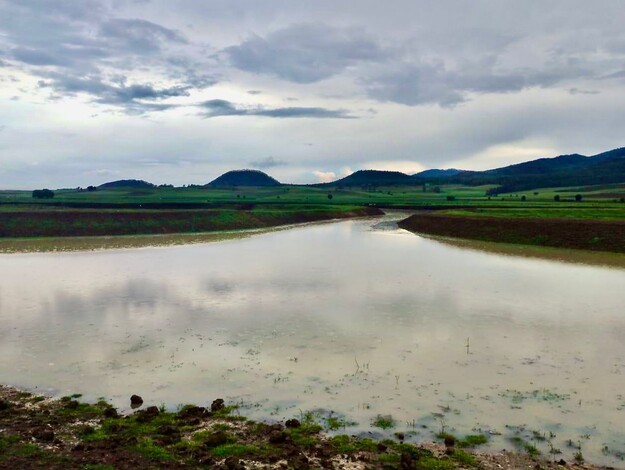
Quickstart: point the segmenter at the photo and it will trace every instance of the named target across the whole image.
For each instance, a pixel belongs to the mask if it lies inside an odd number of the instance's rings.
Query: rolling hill
[[[128,179],[126,180],[119,180],[105,183],[97,187],[100,189],[131,188],[136,189],[150,189],[155,187],[155,185],[151,183],[147,182],[143,180]]]
[[[257,170],[235,170],[231,171],[228,171],[206,185],[206,187],[215,188],[233,187],[242,186],[258,187],[281,186],[280,182],[261,171]]]
[[[383,186],[406,185],[414,185],[415,181],[412,177],[403,173],[396,171],[363,170],[359,170],[346,177],[340,179],[334,182],[318,184],[314,186],[327,187],[327,186],[336,187],[353,187],[358,186],[362,187],[371,186]]]

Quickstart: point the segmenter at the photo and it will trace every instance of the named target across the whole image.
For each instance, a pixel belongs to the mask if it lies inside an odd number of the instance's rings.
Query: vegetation
[[[314,413],[305,413],[300,418],[272,424],[250,421],[231,412],[236,408],[224,406],[223,400],[215,400],[210,407],[187,405],[176,412],[164,411],[155,406],[147,406],[127,416],[121,415],[103,400],[95,404],[81,403],[71,396],[58,400],[41,399],[34,402],[31,394],[0,386],[0,403],[10,404],[0,409],[0,468],[104,469],[119,468],[275,468],[276,462],[285,461],[289,468],[334,468],[352,463],[365,462],[368,469],[417,469],[422,470],[468,468],[481,468],[480,456],[459,449],[425,448],[398,440],[385,439],[381,441],[345,435],[325,437]],[[466,442],[476,441],[475,437],[466,436]]]

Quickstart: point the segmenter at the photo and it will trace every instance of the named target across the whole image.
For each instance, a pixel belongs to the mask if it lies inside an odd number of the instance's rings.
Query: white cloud
[[[336,173],[329,171],[318,171],[318,170],[312,172],[317,179],[317,182],[322,183],[332,182],[333,181],[337,179],[337,177]]]

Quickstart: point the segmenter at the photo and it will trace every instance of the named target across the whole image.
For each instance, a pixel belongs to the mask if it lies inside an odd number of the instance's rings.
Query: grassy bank
[[[95,404],[80,403],[78,394],[54,400],[0,385],[0,468],[29,468],[97,470],[175,468],[256,469],[285,468],[298,469],[319,468],[448,470],[452,469],[539,468],[598,468],[582,463],[582,456],[573,466],[562,461],[559,465],[545,461],[534,455],[503,452],[482,455],[474,449],[488,440],[485,436],[471,436],[461,439],[441,434],[439,443],[416,445],[404,442],[404,435],[397,434],[395,439],[381,441],[344,435],[329,436],[323,433],[323,426],[310,414],[304,414],[282,423],[266,423],[249,421],[219,399],[206,407],[188,405],[173,413],[161,407],[144,405],[135,412],[125,416],[102,400]]]
[[[486,211],[447,211],[435,213],[422,213],[411,216],[398,223],[400,227],[416,233],[421,233],[458,238],[506,243],[621,253],[625,253],[625,220],[620,212],[611,214],[588,211],[586,218],[578,212],[528,211],[514,211],[490,209]]]
[[[369,207],[294,206],[286,208],[191,210],[108,210],[35,209],[0,211],[0,236],[5,238],[124,235],[181,233],[189,233],[262,228],[291,224],[345,218],[376,215],[383,213],[378,209]]]

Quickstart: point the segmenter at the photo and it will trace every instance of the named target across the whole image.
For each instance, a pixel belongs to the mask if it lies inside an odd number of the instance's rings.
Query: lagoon
[[[580,445],[587,461],[622,467],[625,451],[625,271],[619,261],[607,264],[602,259],[550,250],[550,258],[486,251],[479,247],[426,238],[396,228],[395,222],[406,215],[390,214],[385,217],[316,224],[222,240],[196,239],[191,244],[86,250],[0,254],[0,382],[58,396],[81,392],[86,400],[104,397],[125,410],[130,394],[141,394],[147,403],[175,408],[184,403],[206,404],[219,397],[240,405],[239,412],[254,419],[287,419],[314,410],[322,421],[330,415],[346,426],[337,432],[382,436],[404,431],[409,441],[429,440],[440,430],[458,435],[485,433],[493,450],[533,444],[545,453],[556,447],[568,461]],[[396,425],[387,431],[374,426],[377,416],[391,416]]]

